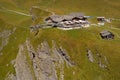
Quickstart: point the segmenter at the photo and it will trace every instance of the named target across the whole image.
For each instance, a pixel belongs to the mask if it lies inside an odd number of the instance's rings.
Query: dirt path
[[[109,28],[111,29],[120,30],[119,28],[117,28],[110,26]],[[119,39],[120,37],[120,35],[118,33],[114,32],[117,36]]]
[[[110,26],[111,30],[112,29],[120,30],[119,28],[117,28]]]
[[[56,13],[47,9],[43,10],[50,13],[54,16],[55,14]],[[37,8],[42,10],[44,9],[42,9],[38,6],[32,6],[33,8]]]
[[[112,18],[110,18],[111,20],[120,21],[120,19]]]
[[[6,11],[10,12],[21,15],[26,16],[30,16],[32,15],[21,12],[9,9],[8,9],[4,7],[2,7],[2,10],[0,10],[1,11],[5,10]]]

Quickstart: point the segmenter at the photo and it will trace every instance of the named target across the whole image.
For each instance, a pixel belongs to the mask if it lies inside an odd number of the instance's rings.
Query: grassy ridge
[[[45,40],[49,42],[50,45],[53,39],[54,40],[60,45],[64,46],[65,50],[66,48],[68,52],[71,57],[71,58],[74,62],[75,60],[76,66],[71,69],[70,68],[66,68],[65,71],[65,80],[100,80],[118,80],[120,78],[119,75],[119,69],[120,65],[118,65],[119,63],[120,52],[119,49],[120,46],[119,43],[120,40],[116,35],[115,40],[102,40],[99,34],[100,31],[105,29],[109,30],[114,33],[113,30],[110,29],[106,27],[93,27],[86,29],[72,30],[68,31],[64,31],[56,29],[44,29],[40,30],[39,34],[38,35],[35,39],[31,38],[33,40],[31,40],[35,47],[43,41]],[[97,53],[96,50],[96,48],[99,52],[99,53],[107,57],[110,63],[109,68],[111,70],[105,70],[100,68],[97,64],[91,63],[88,60],[86,54],[86,48],[88,48],[92,50],[95,55]],[[75,73],[75,75],[73,75],[73,70]],[[116,33],[118,32],[120,31],[116,31]],[[114,49],[113,47],[114,45]],[[117,68],[116,66],[117,64]]]
[[[12,60],[15,59],[18,52],[18,48],[20,44],[24,43],[26,39],[29,35],[29,26],[31,25],[32,21],[31,22],[31,17],[24,16],[19,14],[17,14],[13,12],[7,11],[2,8],[0,8],[0,32],[4,31],[5,30],[11,30],[13,33],[13,29],[16,29],[14,33],[9,36],[8,44],[4,47],[2,51],[0,51],[0,53],[4,54],[0,56],[0,80],[5,80],[5,78],[8,73],[8,72],[13,73],[15,73],[13,65],[11,63]],[[25,10],[21,10],[15,6],[17,5],[13,3],[15,2],[13,2],[11,0],[11,2],[3,0],[1,0],[0,3],[1,4],[0,7],[5,7],[7,9],[11,9],[19,11],[23,11]],[[24,13],[25,13],[28,11],[26,10]]]
[[[12,32],[13,28],[17,27],[16,28],[16,31],[9,37],[8,44],[3,48],[4,49],[0,52],[4,54],[0,56],[0,80],[4,80],[4,78],[5,78],[7,73],[10,72],[10,73],[14,73],[14,69],[12,64],[11,63],[12,60],[15,59],[16,56],[18,52],[18,46],[23,43],[24,43],[26,39],[29,35],[29,27],[25,27],[27,26],[26,25],[28,26],[29,25],[30,26],[28,23],[29,21],[30,23],[29,19],[28,22],[26,20],[24,23],[25,25],[15,26],[11,25],[9,26],[5,24],[5,26],[1,26],[4,27],[6,26],[6,28],[2,28],[2,30],[11,30]],[[11,29],[10,28],[11,26]]]

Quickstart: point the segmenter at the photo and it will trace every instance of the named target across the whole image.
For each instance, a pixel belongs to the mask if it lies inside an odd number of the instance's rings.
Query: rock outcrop
[[[0,39],[3,39],[0,41],[2,41],[0,45],[0,51],[7,45],[9,38],[9,37],[11,34],[12,33],[11,30],[4,30],[4,31],[0,33]]]
[[[26,43],[24,45],[20,45],[18,54],[16,59],[15,68],[16,72],[17,80],[64,80],[64,62],[66,62],[67,66],[73,67],[72,66],[74,65],[72,61],[70,59],[69,55],[68,55],[66,50],[61,47],[60,47],[56,45],[55,41],[52,42],[52,48],[50,48],[49,43],[48,45],[47,41],[42,42],[40,45],[39,44],[36,50],[35,50],[29,40],[26,40]],[[30,60],[32,64],[29,64],[26,58],[29,57]],[[31,68],[29,67],[32,66]]]
[[[14,65],[15,68],[17,80],[34,80],[33,76],[31,72],[31,70],[29,66],[29,62],[28,64],[26,53],[25,50],[25,46],[24,45],[20,45],[18,54],[16,60],[15,67]]]
[[[11,73],[12,74],[8,73],[5,80],[17,80],[16,76],[15,75]]]
[[[87,56],[89,61],[93,63],[97,63],[100,68],[109,70],[108,67],[109,63],[107,57],[102,55],[103,54],[98,53],[98,50],[96,55],[95,56],[89,48],[87,51]]]
[[[11,34],[13,34],[15,32],[16,28],[13,28],[13,30],[8,29],[4,30],[1,32],[0,33],[0,40],[1,38],[0,43],[0,51],[7,45]],[[1,55],[1,54],[0,53],[0,55]]]
[[[108,69],[108,65],[109,65],[107,57],[102,55],[98,53],[97,52],[98,63],[99,67],[103,68],[104,69]]]
[[[93,52],[92,54],[91,50],[87,50],[87,56],[90,62],[94,62],[94,61]]]

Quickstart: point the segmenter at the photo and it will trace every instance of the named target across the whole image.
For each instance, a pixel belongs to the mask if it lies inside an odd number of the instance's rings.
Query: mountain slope
[[[48,79],[63,80],[115,80],[119,80],[120,78],[120,69],[119,71],[120,66],[119,62],[120,52],[119,50],[120,46],[120,27],[119,20],[113,20],[111,24],[106,24],[106,25],[102,27],[92,26],[89,28],[74,30],[65,31],[54,28],[46,29],[40,29],[34,32],[30,32],[30,28],[31,24],[33,26],[37,24],[44,24],[43,19],[49,15],[53,12],[57,14],[67,14],[71,12],[82,12],[86,14],[87,15],[95,17],[97,16],[104,16],[110,18],[120,19],[120,8],[119,10],[120,4],[119,6],[120,1],[118,0],[103,0],[99,1],[93,0],[59,0],[50,0],[52,1],[44,0],[33,0],[35,1],[30,0],[24,1],[26,0],[1,0],[0,3],[0,80],[10,79],[8,78],[12,73],[12,75],[21,77],[19,71],[17,73],[15,68],[14,65],[15,64],[19,65],[20,61],[24,63],[21,65],[27,64],[23,70],[20,70],[25,74],[24,70],[25,70],[26,66],[30,68],[26,69],[26,71],[30,70],[29,74],[32,75],[35,80],[39,78],[35,72],[34,71],[33,60],[35,60],[36,65],[38,65],[38,69],[44,68],[42,69],[44,70],[37,72],[40,74],[46,72],[45,77],[48,73],[50,77],[50,71],[48,69],[51,68],[54,70],[56,68],[56,75],[55,73],[51,74],[53,77]],[[66,61],[66,63],[58,64],[59,63],[55,60],[52,62],[53,61],[49,58],[53,58],[53,60],[55,55],[54,55],[52,50],[55,50],[53,43],[54,40],[58,46],[59,49],[59,47],[65,50],[66,50],[67,54],[70,58],[71,62],[72,60],[75,66],[69,67]],[[38,50],[43,42],[47,42],[49,46],[49,51],[50,57],[47,53],[47,59],[43,57],[43,61],[38,57],[42,57],[38,55],[35,59],[31,59],[29,55],[29,50],[27,50],[26,42],[29,38],[30,44],[31,45],[32,45],[37,56],[37,52],[41,54],[47,51],[42,48],[43,52],[40,50]],[[115,39],[113,40],[104,40],[100,37],[99,33],[103,30],[108,30],[115,34]],[[23,52],[21,52],[21,56],[25,56],[23,57],[25,58],[19,57],[20,53],[20,45],[24,46]],[[94,62],[91,62],[87,56],[88,54],[93,56]],[[59,65],[59,67],[56,67],[54,69],[52,64],[55,63]],[[32,16],[33,14],[36,20],[32,21]],[[29,15],[31,16],[22,15],[18,13],[23,13]],[[51,65],[47,68],[42,67],[47,65]],[[44,63],[44,59],[46,64],[41,64],[39,64],[39,62]],[[17,57],[17,61],[15,63],[14,61]],[[30,13],[32,8],[32,15]],[[95,18],[91,21],[95,22],[94,21]],[[89,49],[91,53],[88,53]],[[38,59],[38,63],[36,58],[39,58]],[[104,65],[108,67],[103,67]],[[100,56],[102,57],[98,57],[98,55]],[[19,68],[22,69],[22,67]],[[48,61],[49,63],[46,62]]]

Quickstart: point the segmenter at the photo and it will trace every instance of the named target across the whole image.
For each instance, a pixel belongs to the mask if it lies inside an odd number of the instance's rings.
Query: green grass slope
[[[66,68],[65,71],[65,80],[119,80],[120,76],[119,75],[120,72],[119,67],[120,69],[119,61],[120,53],[119,49],[120,45],[119,46],[120,39],[116,35],[115,40],[104,40],[99,36],[99,32],[102,30],[106,29],[109,30],[115,34],[119,31],[115,31],[107,27],[92,27],[88,29],[71,30],[69,31],[64,31],[56,29],[44,29],[40,30],[38,34],[34,40],[33,39],[34,37],[30,38],[33,40],[31,40],[35,47],[43,41],[45,40],[49,42],[50,45],[52,42],[52,40],[54,40],[60,45],[64,46],[64,47],[68,52],[73,62],[74,60],[76,64],[75,67],[71,68]],[[110,62],[109,67],[107,67],[111,70],[105,70],[100,68],[97,64],[92,63],[91,64],[87,58],[86,53],[87,55],[86,50],[88,48],[92,50],[94,55],[97,54],[96,49],[97,49],[99,53],[107,57],[109,62]],[[75,73],[75,75],[73,75],[73,70]],[[113,32],[117,32],[115,33]]]
[[[15,59],[18,51],[18,46],[24,42],[25,42],[26,39],[29,35],[29,26],[31,25],[32,21],[31,22],[31,17],[26,16],[22,15],[3,9],[3,7],[7,9],[18,11],[23,11],[25,14],[27,11],[27,10],[25,11],[21,9],[17,8],[16,4],[15,3],[11,1],[11,2],[8,0],[9,1],[3,0],[1,0],[0,3],[0,33],[4,31],[5,30],[10,30],[12,33],[15,28],[15,32],[10,35],[8,40],[8,44],[0,51],[1,54],[2,52],[2,55],[0,55],[0,80],[5,80],[6,76],[9,72],[11,73],[15,73],[14,68],[14,67],[11,63],[11,61]],[[2,38],[0,38],[0,43],[2,42]],[[2,46],[1,43],[0,46]]]

